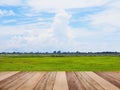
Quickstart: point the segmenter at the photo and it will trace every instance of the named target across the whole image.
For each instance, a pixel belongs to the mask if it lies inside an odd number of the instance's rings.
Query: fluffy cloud
[[[16,14],[11,10],[1,10],[0,8],[0,16],[12,16]]]
[[[99,13],[92,15],[90,15],[86,18],[91,21],[90,25],[98,29],[99,28],[105,32],[115,32],[113,31],[119,30],[120,26],[120,17],[119,19],[120,15],[120,5],[118,5],[120,2],[120,1],[116,1],[107,5],[106,6],[105,10]]]
[[[119,21],[120,14],[119,12],[120,8],[118,3],[120,3],[119,1],[112,2],[108,2],[112,0],[108,0],[78,0],[59,0],[61,1],[55,0],[50,1],[48,0],[25,0],[23,4],[19,4],[24,1],[20,0],[9,0],[7,3],[7,0],[3,0],[5,1],[0,1],[0,5],[13,5],[16,3],[17,7],[19,5],[23,5],[22,9],[26,9],[29,11],[31,12],[27,13],[23,11],[24,15],[20,14],[21,15],[20,20],[22,21],[17,22],[17,19],[12,19],[12,18],[7,20],[5,19],[3,23],[8,23],[15,22],[20,24],[18,25],[3,25],[5,26],[0,25],[0,42],[2,46],[0,46],[0,50],[3,51],[51,51],[55,50],[72,51],[104,51],[111,50],[115,51],[119,50],[120,51],[119,47],[120,43],[118,43],[120,36],[119,28],[120,19]],[[87,15],[83,18],[79,15],[79,11],[76,11],[76,16],[68,12],[74,8],[79,8],[81,11],[83,8],[96,7],[102,7],[100,6],[104,7],[104,10],[99,11],[96,13],[92,14],[87,12]],[[70,25],[71,19],[74,19],[74,17],[81,17],[82,20],[80,22],[82,25],[85,20],[89,24],[83,27],[79,27],[75,28],[75,27]],[[5,10],[0,10],[0,16],[4,16],[7,15],[11,16],[16,14],[12,11],[3,9]],[[48,22],[43,23],[46,18],[48,18],[52,21]],[[40,26],[45,26],[48,25],[48,27],[41,28]],[[38,12],[38,13],[31,11],[33,10],[37,10]],[[51,14],[55,14],[51,17],[47,17]],[[31,7],[30,10],[28,10],[28,6],[29,7]],[[44,10],[46,12],[48,12],[43,14]],[[40,13],[39,11],[43,10]],[[27,17],[23,16],[26,15]],[[75,20],[78,21],[79,23],[79,20]]]
[[[6,5],[11,6],[15,6],[20,5],[22,0],[0,0],[0,6],[5,6]]]
[[[71,0],[54,0],[48,1],[50,0],[43,0],[45,1],[41,0],[0,0],[0,6],[6,6],[4,5],[13,6],[19,6],[17,5],[22,6],[29,6],[35,9],[39,9],[37,10],[44,9],[52,9],[50,8],[55,9],[65,9],[76,8],[80,8],[91,7],[100,6],[105,4],[111,1],[112,0],[95,0],[97,1],[93,0],[89,1],[91,0],[73,0],[75,1]]]
[[[62,40],[66,40],[67,38],[67,34],[68,32],[69,26],[68,26],[71,15],[69,15],[66,11],[62,10],[59,10],[56,14],[54,18],[53,24],[52,25],[52,29],[55,37]]]
[[[43,44],[48,41],[46,40],[51,37],[51,32],[47,29],[41,30],[43,29],[39,30],[36,26],[36,29],[35,26],[28,26],[30,25],[26,26],[27,25],[23,26],[25,25],[21,26],[0,26],[1,30],[0,31],[1,32],[3,33],[0,33],[0,38],[3,38],[1,41],[0,39],[0,42],[3,46],[0,47],[0,50],[3,51],[10,51],[12,49],[16,50],[16,49],[20,51],[26,51],[24,50],[28,51],[39,50],[39,49],[44,47],[47,46]],[[9,38],[4,40],[4,37],[5,38],[8,37],[9,35]]]
[[[51,1],[47,0],[42,1],[44,0],[28,0],[27,2],[29,7],[30,6],[34,8],[35,9],[39,9],[37,10],[42,9],[51,9],[49,8],[54,9],[65,9],[76,8],[80,8],[91,7],[103,5],[109,1],[111,0],[95,0],[97,1],[93,0],[73,0],[75,1],[71,0],[49,0]]]

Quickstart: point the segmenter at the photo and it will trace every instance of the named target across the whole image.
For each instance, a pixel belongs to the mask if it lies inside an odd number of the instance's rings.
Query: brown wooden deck
[[[0,72],[0,90],[120,90],[120,72]]]

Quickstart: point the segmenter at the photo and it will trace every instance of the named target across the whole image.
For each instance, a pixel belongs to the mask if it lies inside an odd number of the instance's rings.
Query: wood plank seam
[[[102,78],[96,74],[92,72],[86,72],[89,76],[95,80],[97,81],[95,82],[97,82],[106,90],[120,90],[120,89],[111,83]]]

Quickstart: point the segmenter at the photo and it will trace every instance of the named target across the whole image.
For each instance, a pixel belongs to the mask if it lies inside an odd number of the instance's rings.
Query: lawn
[[[48,56],[50,57],[44,56],[0,56],[0,71],[120,71],[120,57],[118,56],[72,56],[66,57],[68,56],[64,57],[52,57]]]

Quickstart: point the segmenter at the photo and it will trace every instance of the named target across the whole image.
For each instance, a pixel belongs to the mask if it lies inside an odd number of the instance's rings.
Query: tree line
[[[84,55],[120,55],[120,52],[111,52],[107,51],[103,52],[82,52],[78,51],[74,52],[67,51],[69,52],[56,51],[52,51],[54,52],[0,52],[0,54],[31,54],[35,55],[33,54],[38,55],[36,54],[41,55],[77,55],[75,56]]]

